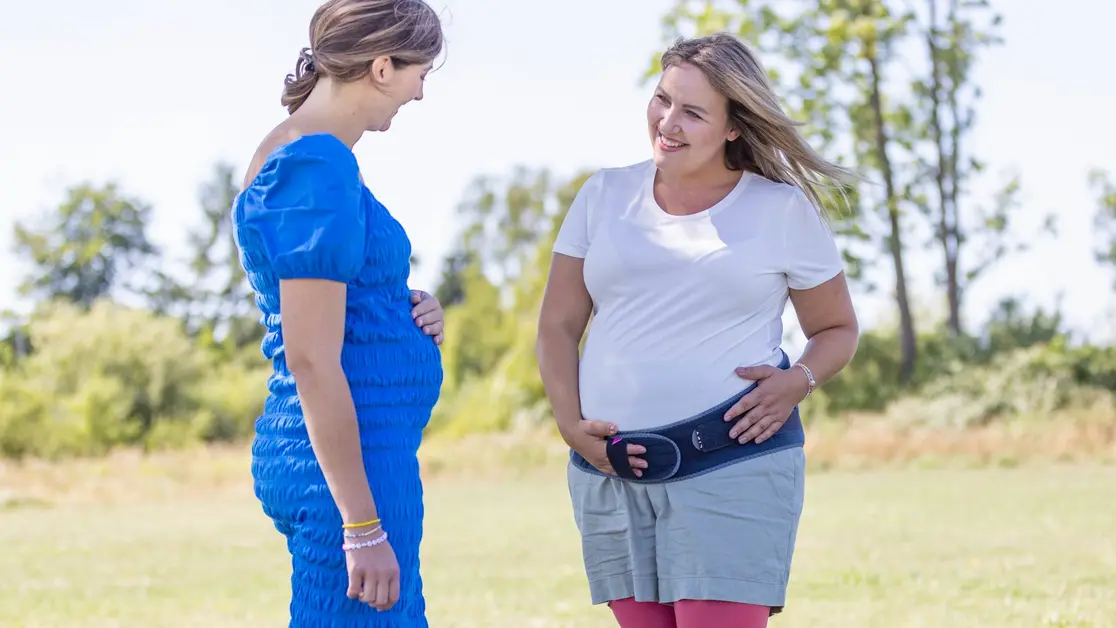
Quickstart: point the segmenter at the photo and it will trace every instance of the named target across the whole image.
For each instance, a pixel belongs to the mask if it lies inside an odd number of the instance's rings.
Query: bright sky
[[[14,290],[23,271],[11,253],[11,225],[60,202],[62,186],[82,180],[115,181],[156,207],[152,237],[174,257],[183,255],[184,231],[197,218],[197,189],[217,160],[228,159],[242,169],[263,135],[286,115],[278,102],[284,75],[292,70],[317,0],[103,0],[99,2],[57,1],[48,3],[18,2],[6,8],[0,31],[0,308],[26,309]],[[470,180],[479,174],[504,174],[519,164],[548,167],[563,175],[585,167],[624,165],[650,156],[643,111],[651,87],[637,81],[651,56],[662,48],[658,22],[670,0],[565,0],[561,3],[514,0],[431,0],[444,14],[449,42],[448,62],[428,79],[425,100],[405,107],[387,134],[367,134],[355,149],[368,184],[406,227],[423,262],[413,278],[414,287],[432,287],[456,230],[455,207]],[[1005,13],[1006,46],[987,53],[978,71],[985,91],[975,145],[995,174],[1011,167],[1022,173],[1025,205],[1020,224],[1033,230],[1044,212],[1059,214],[1060,237],[1040,242],[1028,254],[1008,260],[974,286],[967,304],[968,320],[977,324],[997,299],[1014,293],[1048,306],[1061,296],[1071,324],[1094,337],[1113,333],[1112,275],[1093,262],[1091,222],[1095,204],[1085,181],[1089,168],[1116,169],[1115,87],[1100,66],[1116,56],[1110,25],[1116,21],[1116,4],[1061,0],[1057,14],[1076,17],[1073,29],[1055,27],[1047,3],[998,0]],[[940,310],[940,299],[929,282],[938,262],[936,249],[910,260],[920,310]],[[892,316],[886,293],[858,298],[860,314],[867,323]]]

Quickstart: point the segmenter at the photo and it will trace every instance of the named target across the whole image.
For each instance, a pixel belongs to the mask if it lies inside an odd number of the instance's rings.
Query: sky
[[[283,80],[307,41],[307,24],[318,2],[311,0],[103,0],[95,3],[59,0],[48,3],[14,2],[0,24],[0,307],[27,311],[15,289],[25,269],[12,252],[11,226],[58,205],[64,185],[113,181],[154,206],[153,240],[175,259],[184,257],[185,230],[198,223],[197,189],[220,159],[242,171],[264,135],[287,115],[278,102]],[[561,176],[583,169],[637,163],[651,156],[643,111],[653,85],[639,81],[650,59],[664,47],[658,21],[671,0],[565,0],[561,3],[514,0],[429,0],[443,14],[448,40],[446,63],[428,77],[424,100],[404,107],[388,133],[367,134],[355,148],[366,182],[405,227],[422,262],[413,274],[412,287],[433,289],[443,256],[457,235],[456,206],[473,177],[506,174],[518,165],[549,168]],[[1110,24],[1116,22],[1116,4],[1069,0],[1058,2],[1058,15],[1075,17],[1072,28],[1055,28],[1047,2],[1000,0],[1006,45],[986,52],[976,72],[984,93],[972,146],[990,166],[985,190],[1006,173],[1019,172],[1023,186],[1020,234],[1035,241],[1027,253],[1007,259],[971,287],[966,305],[966,322],[979,323],[998,299],[1017,294],[1033,305],[1051,307],[1060,301],[1073,328],[1096,339],[1114,336],[1113,273],[1093,262],[1092,218],[1096,203],[1085,178],[1092,167],[1116,171],[1116,83],[1103,79],[1102,60],[1116,58]],[[932,283],[938,252],[914,241],[909,268],[918,310],[940,316],[943,299]],[[887,291],[855,295],[859,314],[866,327],[892,320]],[[1042,215],[1058,215],[1059,236],[1036,239]],[[987,203],[989,197],[978,193],[970,202]]]

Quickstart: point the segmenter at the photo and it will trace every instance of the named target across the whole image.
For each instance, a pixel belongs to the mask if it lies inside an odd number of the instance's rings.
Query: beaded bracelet
[[[344,538],[360,538],[370,536],[379,532],[382,530],[382,526],[378,525],[368,531],[356,533],[352,532],[344,532]]]
[[[808,383],[808,389],[806,397],[810,397],[816,386],[816,381],[810,369],[804,364],[800,362],[796,362],[793,366],[801,369],[806,375]]]
[[[381,535],[374,539],[357,543],[346,543],[342,545],[343,551],[347,552],[359,549],[376,546],[386,541],[388,536],[385,530]]]

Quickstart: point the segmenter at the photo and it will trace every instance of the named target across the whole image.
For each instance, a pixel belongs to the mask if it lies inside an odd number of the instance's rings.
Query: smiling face
[[[663,171],[677,173],[693,172],[710,166],[723,168],[724,160],[725,142],[735,140],[739,133],[729,125],[728,100],[715,89],[700,69],[688,63],[681,63],[668,67],[663,73],[647,109],[648,128],[653,147],[655,164]]]
[[[378,59],[373,63],[369,74],[375,94],[369,97],[369,131],[387,131],[390,127],[392,119],[402,106],[412,101],[422,100],[425,79],[432,66],[432,62],[396,65],[390,58],[384,57]]]

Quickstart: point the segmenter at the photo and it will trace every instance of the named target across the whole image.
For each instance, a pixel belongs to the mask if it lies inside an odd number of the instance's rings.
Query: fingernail
[[[416,320],[417,324],[422,325],[424,321],[423,320],[421,317],[417,319]]]
[[[616,433],[618,428],[617,427],[616,425],[610,425],[610,433]]]

